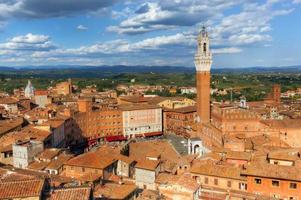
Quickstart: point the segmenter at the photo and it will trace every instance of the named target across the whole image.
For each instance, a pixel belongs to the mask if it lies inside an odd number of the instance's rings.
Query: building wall
[[[26,168],[33,160],[34,162],[34,156],[43,151],[44,147],[43,148],[43,143],[32,143],[32,145],[22,145],[14,144],[13,147],[13,163],[14,167],[21,168]]]
[[[123,132],[124,136],[133,136],[141,134],[158,132],[162,132],[162,109],[160,108],[155,108],[157,109],[153,109],[137,110],[123,111],[122,115],[123,121]]]
[[[118,160],[117,165],[117,175],[126,177],[130,177],[130,166],[129,164],[124,162],[120,160]]]
[[[58,127],[53,129],[52,130],[52,136],[53,134],[52,140],[53,138],[52,145],[54,147],[62,147],[64,146],[65,136],[65,132],[64,123],[61,123],[63,124]]]
[[[139,188],[143,188],[153,190],[157,189],[155,188],[155,184],[156,172],[154,171],[148,170],[137,168],[136,167],[135,174],[135,178],[136,184]]]
[[[4,107],[5,110],[11,113],[17,113],[18,111],[18,105],[16,104],[0,104],[0,106]]]
[[[173,109],[181,108],[190,106],[194,106],[196,103],[195,101],[187,98],[186,98],[182,100],[172,100],[168,99],[163,101],[157,104],[160,106],[164,108]]]
[[[70,81],[66,82],[62,82],[57,84],[56,86],[56,90],[57,94],[62,95],[68,95],[72,93],[72,85]]]
[[[91,139],[104,138],[110,136],[118,136],[122,135],[122,114],[120,110],[105,110],[103,111],[95,111],[84,113],[79,113],[79,115],[76,115],[75,118],[77,124],[81,130],[84,137],[85,137],[91,140]]]
[[[35,103],[40,107],[44,107],[49,103],[47,95],[35,95],[34,99],[35,97]]]
[[[168,198],[170,199],[177,200],[198,200],[198,190],[194,191],[188,190],[180,186],[176,185],[172,185],[168,184],[169,185],[161,185],[158,187],[160,192],[160,194],[162,194]]]
[[[269,163],[272,164],[276,164],[277,162],[277,165],[286,166],[293,166],[294,164],[294,162],[292,161],[279,160],[273,159],[269,159]]]
[[[64,165],[64,169],[63,171],[65,176],[70,177],[72,177],[77,178],[85,175],[89,175],[91,174],[96,175],[103,176],[103,170],[101,169],[85,167],[77,166]]]
[[[240,133],[245,133],[247,137],[250,137],[258,135],[262,135],[263,132],[265,132],[266,126],[260,122],[260,117],[255,113],[251,111],[237,108],[220,108],[217,106],[213,106],[212,109],[212,125],[221,131],[223,135],[234,135]]]
[[[226,178],[211,176],[197,174],[193,174],[193,175],[196,179],[198,183],[204,186],[207,186],[221,189],[228,190],[245,191],[244,187],[240,187],[243,185],[247,185],[247,181],[245,180],[238,180],[230,178]],[[230,181],[231,183],[232,184],[228,185]],[[207,179],[208,181],[205,180]],[[217,183],[216,181],[217,179]]]
[[[258,177],[248,176],[247,178],[248,188],[248,192],[261,195],[265,195],[268,196],[273,197],[273,195],[278,195],[279,198],[284,199],[290,199],[288,198],[293,197],[296,199],[301,199],[301,182],[297,182],[284,180],[280,180],[274,179],[279,182],[279,187],[276,187],[272,185],[272,181],[273,179]],[[297,189],[289,189],[290,183],[296,183],[297,185]],[[255,178],[261,179],[261,184],[256,184],[255,182]]]
[[[191,131],[187,130],[190,128],[190,129],[195,130],[196,126],[195,125],[196,112],[182,113],[170,111],[167,111],[163,113],[163,122],[164,120],[163,127],[164,133],[173,133],[179,135],[184,135]]]

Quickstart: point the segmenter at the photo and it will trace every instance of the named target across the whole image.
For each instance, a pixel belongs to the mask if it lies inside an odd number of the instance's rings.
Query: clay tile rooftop
[[[156,105],[140,104],[131,104],[129,105],[120,105],[119,108],[120,109],[124,111],[140,110],[154,109],[161,108],[161,107]]]
[[[105,157],[101,154],[97,152],[87,152],[89,153],[85,153],[73,158],[66,162],[67,165],[75,166],[86,167],[102,169],[106,168],[114,162],[115,162],[115,159],[107,157]]]
[[[180,113],[187,113],[196,112],[196,106],[188,106],[179,108],[173,109],[165,109],[166,111],[170,111]]]
[[[15,118],[17,119],[7,120],[0,120],[0,135],[2,135],[2,134],[14,129],[22,125],[24,121],[23,122],[23,118]]]
[[[137,189],[136,185],[132,184],[125,183],[125,184],[110,183],[106,183],[103,185],[97,185],[95,188],[94,193],[94,197],[99,198],[97,197],[101,197],[105,199],[116,199],[116,200],[126,199]]]
[[[56,170],[63,166],[64,163],[73,157],[73,155],[71,154],[67,154],[63,153],[61,154],[56,158],[58,159],[54,159],[47,165],[46,169]]]
[[[77,188],[67,188],[57,189],[51,192],[47,200],[89,200],[91,196],[91,188],[89,187],[79,187]]]
[[[19,101],[15,98],[11,97],[2,97],[4,98],[0,98],[0,104],[15,104]]]
[[[301,171],[300,167],[296,166],[285,166],[269,164],[265,162],[262,162],[258,161],[260,162],[255,162],[247,166],[246,170],[242,170],[240,174],[245,175],[257,177],[261,177],[275,179],[279,179],[293,181],[301,181]]]
[[[203,175],[219,177],[224,178],[230,178],[240,180],[246,180],[246,178],[242,176],[241,177],[240,170],[241,172],[240,168],[235,167],[226,165],[218,164],[213,162],[209,160],[204,160],[206,161],[201,161],[194,163],[190,170],[191,173],[195,174],[199,174]]]
[[[136,163],[135,167],[141,169],[150,170],[154,171],[158,166],[160,163],[160,161],[153,160],[149,160],[145,159],[143,160],[137,160],[137,165]]]
[[[38,155],[36,157],[40,160],[50,160],[54,158],[56,156],[61,152],[61,150],[56,148],[48,148],[50,149],[46,149]]]
[[[230,151],[228,153],[227,151],[226,158],[227,159],[243,160],[245,160],[250,161],[252,156],[251,157],[251,153],[247,152],[246,152]]]
[[[0,199],[18,199],[34,197],[40,197],[44,186],[44,180],[26,180],[24,181],[17,181],[0,183]]]

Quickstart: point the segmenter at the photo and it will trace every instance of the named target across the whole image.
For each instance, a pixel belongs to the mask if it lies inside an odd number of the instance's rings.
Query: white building
[[[180,87],[181,93],[182,94],[196,94],[197,92],[196,87],[182,87],[181,89]]]
[[[156,190],[156,186],[155,181],[157,176],[158,176],[160,169],[160,162],[155,160],[151,160],[145,159],[146,160],[142,160],[136,164],[135,169],[135,181],[136,185],[140,188],[154,190]]]
[[[136,105],[124,105],[120,106],[121,111],[122,109],[123,121],[123,133],[125,137],[148,136],[152,136],[161,135],[162,133],[162,108],[158,106],[154,105],[140,104],[139,105],[135,104]]]
[[[30,163],[34,161],[34,157],[39,153],[43,151],[44,147],[42,142],[38,141],[27,141],[23,142],[19,142],[15,144],[13,144],[13,166],[17,168],[26,168],[29,164]]]

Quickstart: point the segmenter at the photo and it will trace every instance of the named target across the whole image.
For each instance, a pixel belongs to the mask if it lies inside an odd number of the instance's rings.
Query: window
[[[273,180],[272,181],[272,186],[275,187],[279,187],[279,181]]]
[[[274,165],[278,165],[280,163],[278,161],[274,161]]]
[[[229,187],[230,188],[232,184],[232,182],[231,181],[227,181],[227,187]]]
[[[256,184],[261,184],[262,180],[261,182],[261,179],[257,178],[254,179],[256,180],[254,180]]]
[[[245,183],[239,183],[239,189],[242,190],[247,190],[247,184]]]
[[[208,177],[205,177],[205,184],[208,184],[209,180],[208,181]]]
[[[291,182],[289,188],[292,189],[297,189],[297,183],[295,183]]]
[[[218,185],[218,179],[214,179],[214,185]]]

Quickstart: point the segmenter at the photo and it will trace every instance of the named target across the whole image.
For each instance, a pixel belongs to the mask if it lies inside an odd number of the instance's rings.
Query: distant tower
[[[197,41],[198,39],[198,46],[197,51],[195,55],[196,77],[197,85],[197,107],[198,121],[202,124],[210,122],[210,79],[211,75],[210,73],[212,62],[212,55],[210,49],[210,41],[208,33],[205,27],[203,27],[201,32],[200,32]]]
[[[281,102],[281,86],[278,84],[274,84],[273,87],[273,93],[272,91],[273,95],[273,99],[275,104],[279,105]]]
[[[25,96],[25,97],[30,98],[32,98],[34,95],[34,90],[35,90],[30,80],[28,80],[28,83],[26,87],[24,92]]]

